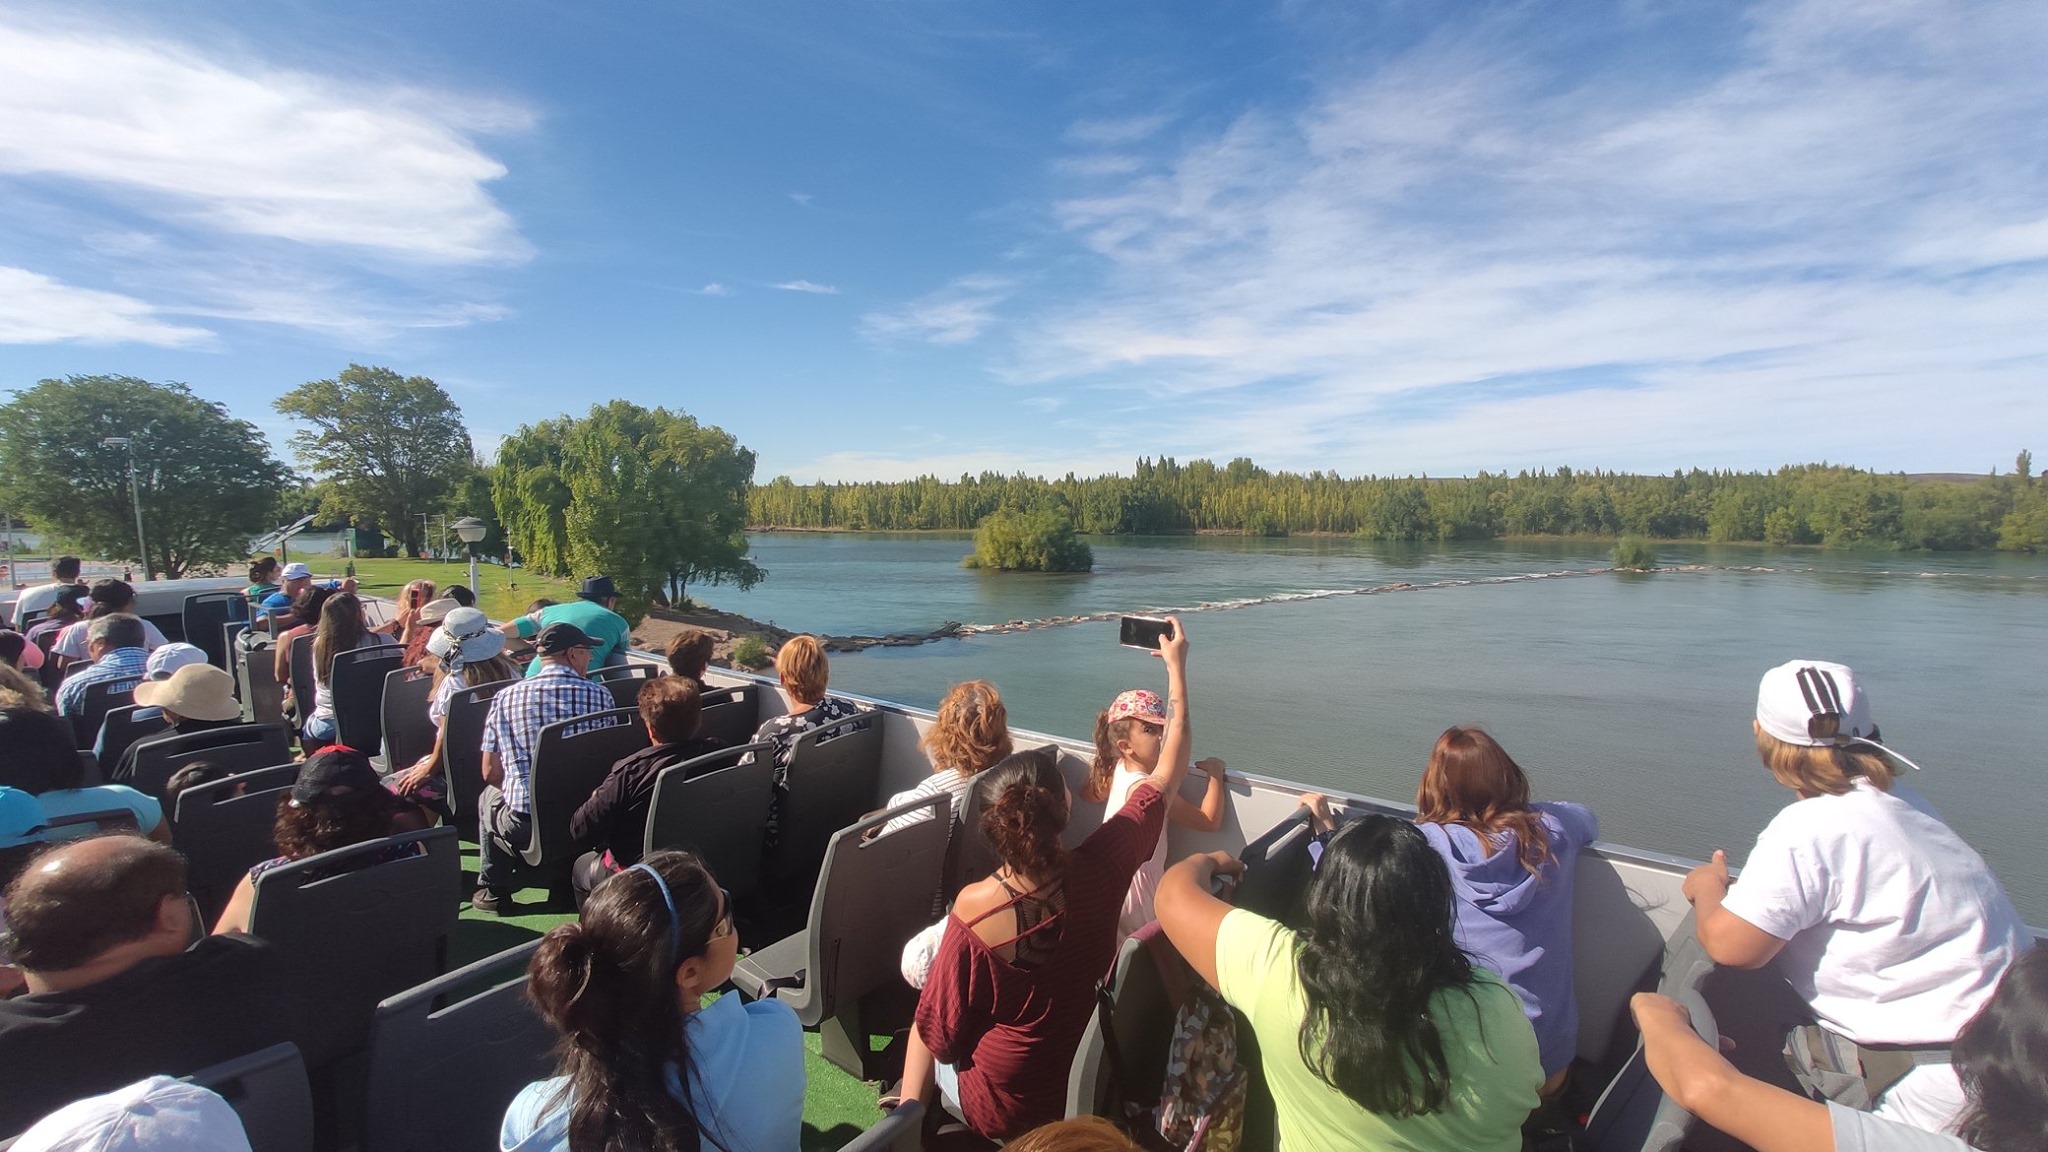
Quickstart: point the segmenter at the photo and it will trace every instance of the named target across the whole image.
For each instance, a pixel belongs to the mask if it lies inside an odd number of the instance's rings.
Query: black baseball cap
[[[289,797],[292,807],[301,807],[323,794],[338,789],[361,791],[382,788],[382,782],[367,756],[352,748],[337,745],[328,747],[308,758],[301,767]]]
[[[598,600],[617,597],[618,593],[610,576],[601,574],[585,578],[580,587],[579,596],[587,599]]]
[[[599,646],[599,641],[593,639],[573,623],[557,622],[547,626],[538,633],[535,642],[536,651],[542,655],[556,655],[580,648],[593,649]]]

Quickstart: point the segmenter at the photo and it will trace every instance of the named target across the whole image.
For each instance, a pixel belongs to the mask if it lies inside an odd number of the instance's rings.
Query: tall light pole
[[[450,525],[467,548],[468,556],[468,579],[472,594],[479,594],[478,557],[478,546],[488,531],[488,524],[476,517],[463,517]]]
[[[108,437],[102,440],[103,446],[126,449],[131,496],[136,525],[139,557],[146,581],[151,578],[151,567],[143,531],[143,517],[139,499],[139,488],[132,439],[128,437]]]

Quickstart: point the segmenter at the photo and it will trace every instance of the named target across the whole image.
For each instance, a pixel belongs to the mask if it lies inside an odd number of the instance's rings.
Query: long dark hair
[[[1447,866],[1412,822],[1382,815],[1366,815],[1345,825],[1327,844],[1308,893],[1306,921],[1295,963],[1309,1008],[1299,1040],[1300,1056],[1317,1077],[1371,1112],[1401,1118],[1438,1112],[1448,1101],[1451,1086],[1443,1036],[1431,1012],[1433,998],[1447,989],[1470,987],[1475,978],[1472,962],[1454,941],[1454,892]]]
[[[317,627],[326,602],[337,590],[324,586],[314,586],[301,591],[293,601],[287,628],[300,626]]]
[[[1453,727],[1443,732],[1433,747],[1416,799],[1418,822],[1464,825],[1497,849],[1512,832],[1521,866],[1534,876],[1553,856],[1540,812],[1530,806],[1530,788],[1525,772],[1489,734],[1475,727]]]
[[[322,682],[330,682],[333,662],[338,654],[355,650],[363,645],[369,635],[360,598],[352,592],[338,592],[327,599],[320,611],[320,622],[315,634],[314,651],[316,679]]]
[[[2048,1147],[2048,1066],[2042,1055],[2048,1052],[2048,948],[2036,947],[2013,962],[1993,996],[1959,1036],[1951,1053],[1967,1102],[1956,1133],[1968,1146],[1988,1152],[2017,1152]]]
[[[695,854],[660,850],[643,858],[664,880],[674,901],[674,921],[658,884],[642,871],[630,869],[606,879],[592,893],[579,921],[556,926],[543,938],[530,967],[528,997],[560,1034],[556,1072],[566,1078],[569,1101],[568,1145],[579,1152],[696,1152],[716,1139],[716,1120],[694,1115],[688,1096],[670,1092],[670,1067],[686,1086],[694,1075],[674,973],[684,961],[704,953],[720,915],[721,898],[714,878]],[[679,944],[671,951],[672,931]]]
[[[288,796],[280,800],[273,826],[273,840],[279,854],[293,861],[360,843],[381,839],[393,835],[393,818],[400,803],[382,787],[323,793],[302,805],[294,807]]]
[[[982,808],[980,829],[990,848],[1012,872],[1039,882],[1059,876],[1067,855],[1061,841],[1069,816],[1064,779],[1057,766],[1058,750],[1052,745],[1010,755],[989,769],[977,789]]]

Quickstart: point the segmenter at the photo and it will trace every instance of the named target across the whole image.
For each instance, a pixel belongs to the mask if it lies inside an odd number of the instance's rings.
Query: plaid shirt
[[[68,717],[81,714],[84,709],[85,690],[90,684],[114,681],[126,681],[129,688],[146,677],[148,652],[145,648],[122,648],[109,653],[102,659],[66,679],[59,688],[56,698],[57,714]]]
[[[582,677],[567,665],[545,664],[533,676],[505,688],[493,698],[485,724],[481,749],[487,754],[496,752],[502,761],[503,777],[499,787],[507,806],[515,812],[531,813],[530,781],[533,758],[542,728],[550,724],[617,707],[611,689]]]

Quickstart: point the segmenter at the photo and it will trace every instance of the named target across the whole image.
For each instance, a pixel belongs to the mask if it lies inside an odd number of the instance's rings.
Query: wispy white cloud
[[[370,344],[402,330],[473,323],[502,315],[497,286],[475,271],[524,262],[532,249],[489,189],[507,170],[478,143],[482,137],[527,131],[534,122],[529,110],[503,101],[292,69],[173,41],[78,26],[39,25],[0,17],[0,194],[10,201],[16,248],[51,276],[135,302],[124,314],[132,319],[163,313],[285,325]],[[45,324],[16,322],[15,332],[60,331],[77,318],[67,295],[44,292],[11,303],[17,312],[37,301],[52,310]],[[161,342],[193,329],[140,322],[109,327],[103,339]]]
[[[730,289],[724,284],[717,282],[707,284],[699,290],[699,295],[712,296],[728,296],[732,294]]]
[[[100,188],[151,214],[176,214],[221,231],[285,239],[312,245],[346,245],[411,260],[466,263],[519,260],[529,252],[511,219],[486,191],[507,169],[476,146],[473,135],[524,131],[533,117],[518,106],[442,92],[365,87],[337,78],[203,58],[184,46],[106,35],[67,34],[0,25],[0,173],[80,182]]]
[[[1831,458],[1904,465],[1945,463],[1975,446],[2009,455],[1985,414],[2036,425],[2048,416],[2048,324],[2048,72],[2048,7],[1903,0],[1877,8],[1847,0],[1791,0],[1751,6],[1731,42],[1694,58],[1712,71],[1647,70],[1630,56],[1538,27],[1463,22],[1371,67],[1341,60],[1303,107],[1250,107],[1220,129],[1151,151],[1149,164],[1120,179],[1091,178],[1052,210],[1097,277],[1020,311],[998,373],[1038,389],[1146,391],[1173,402],[1183,451],[1376,472],[1569,462],[1645,467]],[[1164,125],[1091,123],[1068,133],[1077,144],[1128,147]]]
[[[1014,284],[1005,277],[978,274],[962,277],[943,288],[900,307],[866,314],[861,321],[862,333],[873,339],[912,339],[942,345],[967,343],[976,339],[995,322],[995,310],[1010,293]]]
[[[1085,475],[1128,469],[1133,461],[1127,453],[1115,452],[1061,451],[1057,445],[1040,450],[1020,451],[955,452],[934,454],[896,454],[847,451],[818,456],[762,475],[787,475],[798,482],[906,480],[925,475],[949,478],[990,471],[1006,474],[1059,475],[1069,471]]]
[[[187,347],[209,341],[213,336],[207,329],[172,323],[162,318],[149,303],[121,294],[74,287],[27,269],[0,266],[0,344],[31,344],[69,342],[100,344],[131,342],[167,347]]]
[[[779,290],[803,293],[826,295],[836,295],[840,292],[836,287],[817,283],[804,279],[797,279],[785,282],[777,283],[771,286]]]
[[[803,207],[809,207],[815,199],[815,195],[811,193],[793,191],[787,194],[790,200]]]

